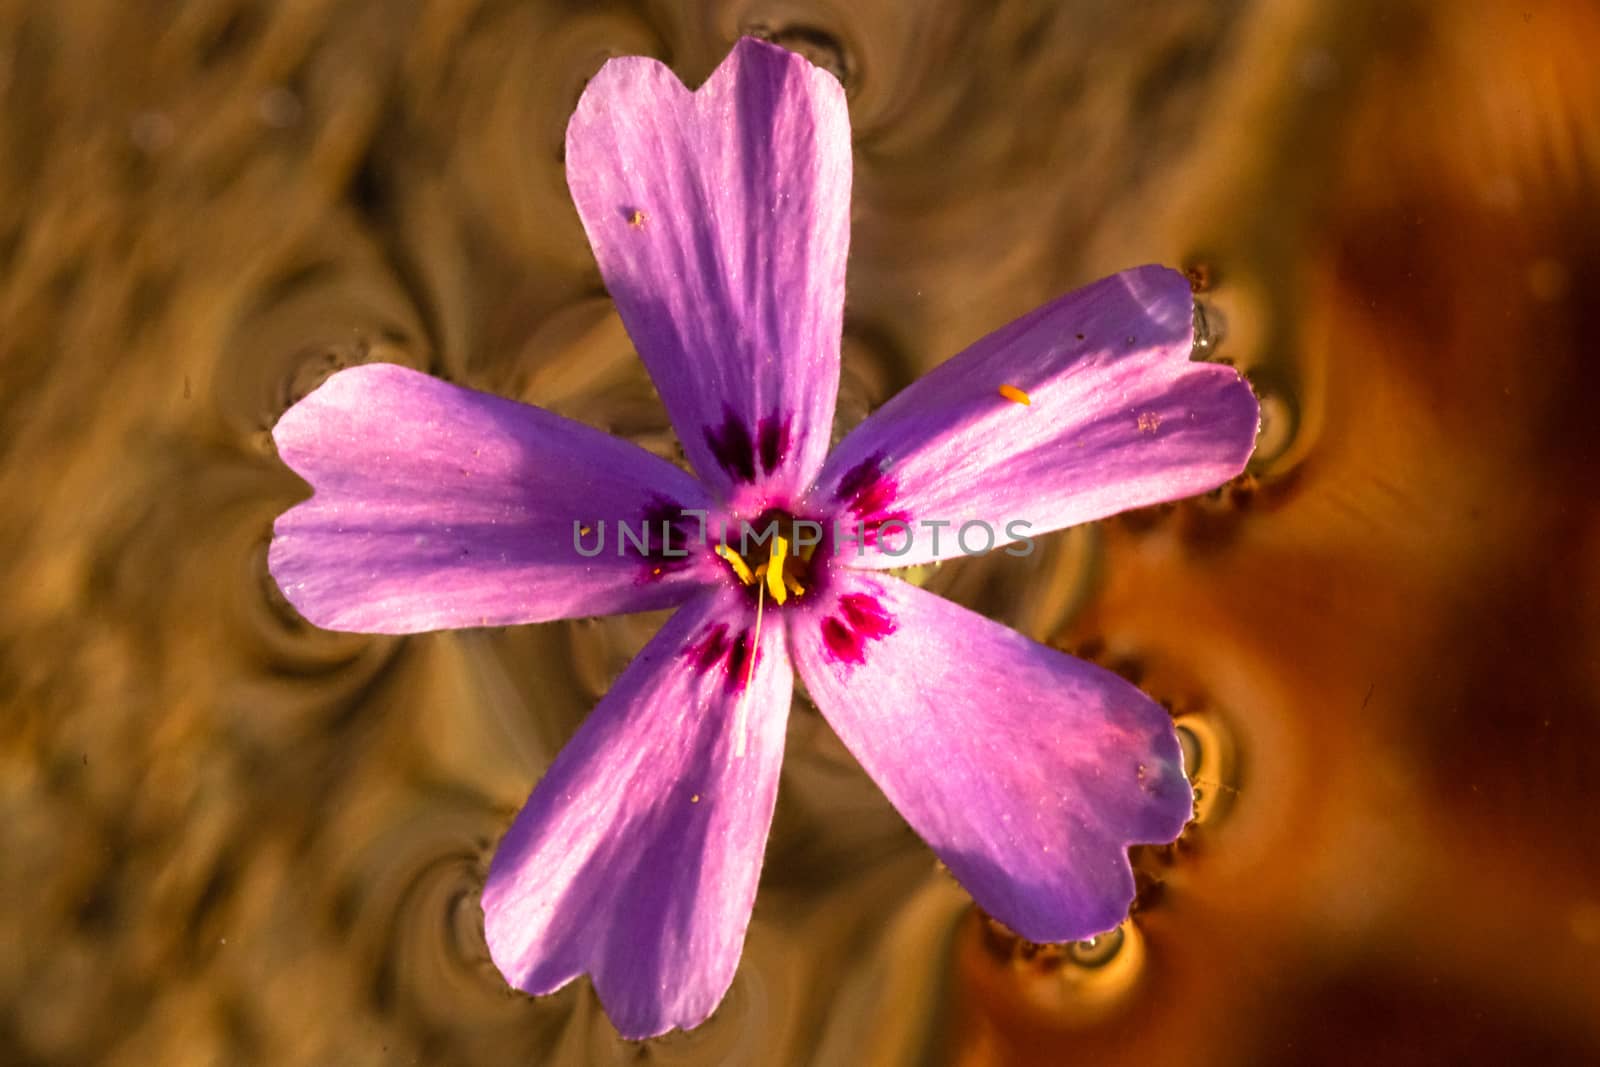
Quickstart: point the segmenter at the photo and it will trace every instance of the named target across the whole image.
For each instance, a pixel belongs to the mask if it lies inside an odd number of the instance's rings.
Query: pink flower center
[[[803,599],[813,592],[816,579],[820,577],[826,550],[821,547],[828,536],[826,525],[818,521],[795,517],[782,509],[768,509],[754,520],[737,523],[713,549],[737,580],[758,601],[769,600],[776,606]]]

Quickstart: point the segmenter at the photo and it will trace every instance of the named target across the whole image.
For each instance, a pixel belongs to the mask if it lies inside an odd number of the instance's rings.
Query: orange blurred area
[[[1109,524],[1105,585],[1092,608],[1068,627],[1067,643],[1111,631],[1138,656],[1142,685],[1211,721],[1237,759],[1227,814],[1191,827],[1173,862],[1152,867],[1160,898],[1131,921],[1144,943],[1135,977],[1065,963],[1045,970],[989,945],[970,923],[958,950],[961,1063],[1432,1063],[1591,1062],[1599,1054],[1600,894],[1595,783],[1600,764],[1600,510],[1600,381],[1593,293],[1599,288],[1600,74],[1589,59],[1600,44],[1600,11],[1584,4],[1516,6],[1487,3],[1390,9],[1342,69],[1359,69],[1321,148],[1326,171],[1307,195],[1301,253],[1264,298],[1292,313],[1292,347],[1236,354],[1256,378],[1292,392],[1290,404],[1267,403],[1267,414],[1295,420],[1282,451],[1258,455],[1254,477],[1212,499],[1182,505],[1146,523]],[[1081,1013],[1097,983],[1116,990],[1095,1013]],[[1212,208],[1227,216],[1259,209],[1224,196]]]
[[[1600,1063],[1600,502],[1600,7],[1583,1],[1191,0],[1164,4],[738,0],[632,4],[195,0],[166,4],[0,2],[0,733],[0,1061],[19,1064],[708,1063],[755,1064]],[[674,455],[671,429],[602,287],[563,181],[562,131],[583,84],[611,54],[652,53],[697,82],[744,31],[797,48],[845,81],[856,145],[841,429],[965,344],[1072,286],[1144,261],[1190,268],[1210,332],[1200,355],[1235,362],[1263,399],[1263,434],[1248,474],[1218,492],[1052,537],[1034,560],[967,560],[916,577],[932,589],[1127,675],[1176,715],[1197,795],[1197,819],[1173,847],[1134,850],[1140,893],[1129,921],[1091,944],[1029,946],[980,915],[805,703],[797,703],[755,920],[730,998],[703,1028],[638,1045],[618,1040],[585,982],[538,1001],[509,992],[485,951],[478,895],[494,843],[561,744],[661,620],[653,616],[394,639],[320,632],[293,614],[264,568],[272,519],[307,491],[272,453],[270,425],[335,368],[383,359],[544,406]]]

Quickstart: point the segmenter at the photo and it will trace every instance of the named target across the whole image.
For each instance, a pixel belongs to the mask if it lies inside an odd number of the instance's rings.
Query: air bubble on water
[[[1120,926],[1110,931],[1085,940],[1074,942],[1067,947],[1067,956],[1077,966],[1088,969],[1095,969],[1107,965],[1120,953],[1126,940],[1123,928]]]
[[[1290,396],[1269,383],[1253,382],[1260,406],[1260,426],[1255,451],[1251,460],[1251,469],[1262,472],[1271,467],[1290,450],[1297,432],[1298,411]]]
[[[1225,318],[1221,311],[1205,302],[1196,301],[1194,305],[1194,354],[1201,358],[1213,358],[1217,349],[1225,338],[1226,328]]]
[[[1202,763],[1202,752],[1199,738],[1188,725],[1177,725],[1175,731],[1178,737],[1182,754],[1184,774],[1191,779],[1197,774]]]

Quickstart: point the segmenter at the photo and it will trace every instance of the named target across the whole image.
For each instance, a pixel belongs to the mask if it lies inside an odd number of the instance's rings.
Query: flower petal
[[[496,852],[483,894],[486,935],[493,959],[510,983],[531,994],[549,993],[587,972],[612,1022],[625,1037],[640,1038],[701,1023],[722,999],[734,976],[751,912],[774,804],[793,679],[780,625],[763,628],[748,693],[745,688],[751,618],[736,591],[709,591],[680,610],[632,663],[541,779]]]
[[[748,484],[753,495],[798,497],[827,453],[838,384],[851,172],[849,125],[843,90],[830,75],[792,53],[746,37],[694,94],[660,62],[640,56],[611,59],[588,85],[567,129],[568,182],[608,290],[676,426],[689,459],[706,483],[726,499]]]
[[[1083,939],[1107,931],[1124,918],[1135,891],[1126,846],[1174,840],[1191,814],[1191,795],[1174,726],[1162,708],[1117,675],[1043,646],[968,610],[888,576],[840,571],[823,604],[789,616],[791,650],[798,670],[817,706],[858,761],[982,908],[1025,938],[1041,942]]]
[[[1190,361],[1193,333],[1191,292],[1182,274],[1149,265],[1120,273],[1058,299],[979,341],[897,395],[853,431],[830,456],[810,499],[813,510],[835,512],[843,522],[868,524],[865,550],[842,546],[853,566],[892,567],[970,554],[1131,509],[1210,490],[1240,473],[1254,446],[1260,408],[1250,388],[1231,367]],[[923,525],[926,520],[948,524],[937,532]]]
[[[329,629],[383,633],[402,633],[654,609],[682,603],[705,578],[708,556],[664,556],[661,523],[685,524],[681,509],[707,509],[705,491],[686,473],[635,445],[531,406],[449,384],[395,364],[370,364],[342,370],[283,415],[273,431],[281,458],[312,485],[315,495],[278,518],[269,555],[270,570],[289,600],[310,622]],[[626,521],[637,538],[642,520],[650,523],[649,553],[619,552],[618,521]],[[605,549],[589,559],[577,548],[575,523],[590,524],[581,544],[590,552],[604,529]],[[676,533],[670,549],[686,551]],[[699,521],[688,516],[692,536]]]

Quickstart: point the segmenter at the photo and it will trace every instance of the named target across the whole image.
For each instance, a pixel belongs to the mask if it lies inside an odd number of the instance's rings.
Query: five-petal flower
[[[1029,940],[1060,941],[1096,935],[1123,919],[1134,891],[1126,846],[1176,838],[1192,804],[1170,718],[1133,685],[882,572],[971,550],[956,528],[973,523],[985,548],[1213,488],[1240,472],[1252,448],[1259,414],[1252,391],[1229,367],[1191,362],[1192,301],[1184,278],[1158,266],[1130,270],[1058,299],[975,344],[899,394],[829,451],[843,312],[851,159],[845,96],[830,76],[789,52],[746,38],[697,93],[650,58],[613,59],[588,86],[567,131],[568,182],[607,286],[669,412],[696,477],[632,445],[558,416],[390,365],[342,371],[285,414],[273,432],[281,455],[316,491],[277,521],[269,565],[287,596],[310,621],[329,628],[394,633],[526,622],[679,606],[548,769],[497,850],[482,894],[488,946],[506,979],[529,993],[548,993],[587,972],[619,1032],[636,1038],[702,1022],[730,987],[749,920],[776,793],[795,670],[845,745],[980,905]],[[754,550],[717,532],[744,523],[780,537]],[[592,556],[573,540],[575,529],[607,546]],[[619,544],[622,522],[654,541]],[[812,522],[823,539],[795,553]]]

